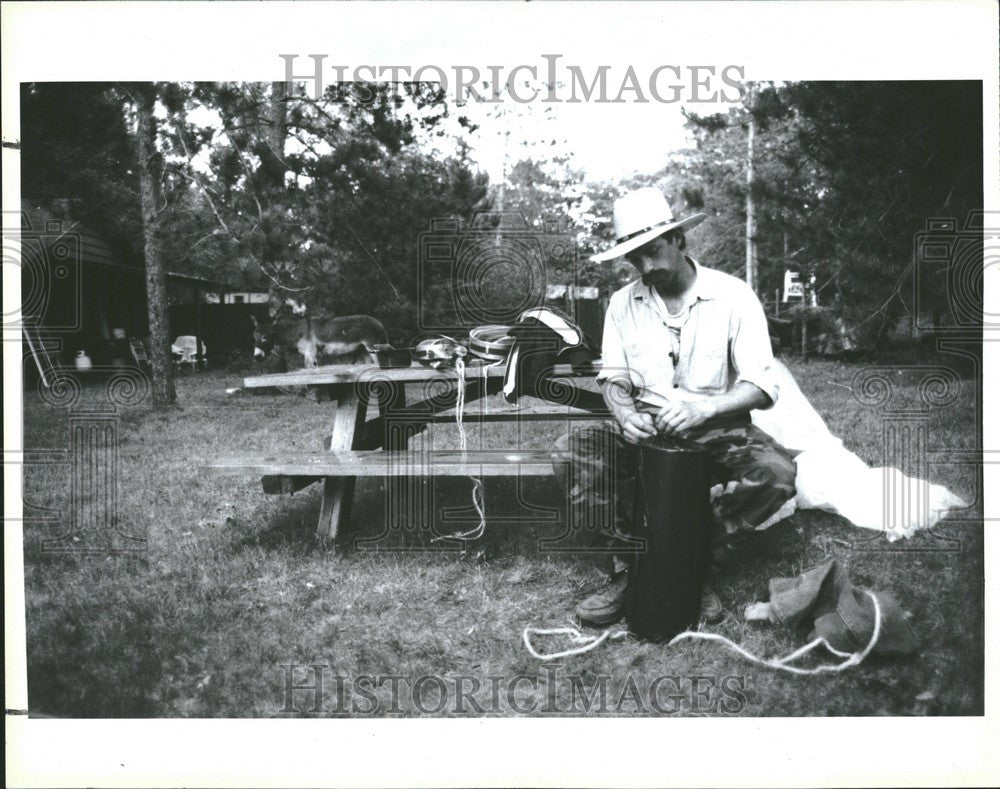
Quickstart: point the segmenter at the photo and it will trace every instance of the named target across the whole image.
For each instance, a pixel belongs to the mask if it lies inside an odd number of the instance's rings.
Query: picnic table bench
[[[201,468],[201,473],[260,476],[265,494],[291,493],[322,480],[323,493],[316,535],[322,544],[332,543],[347,529],[356,478],[362,476],[386,477],[550,475],[554,465],[566,461],[565,454],[551,449],[498,448],[470,450],[409,448],[410,440],[435,422],[455,421],[459,394],[459,373],[453,368],[435,369],[423,366],[385,369],[371,364],[321,366],[284,373],[249,376],[243,380],[244,389],[257,390],[278,387],[311,387],[320,401],[329,400],[334,408],[326,450],[310,453],[272,452],[219,457]],[[572,380],[594,376],[600,367],[576,368],[558,365],[547,388],[554,400],[511,407],[505,403],[487,406],[486,396],[501,391],[505,365],[469,365],[464,373],[462,423],[599,419],[610,416],[599,393],[578,387]],[[407,386],[422,388],[418,401],[407,403]],[[378,416],[368,419],[368,406],[377,403]]]

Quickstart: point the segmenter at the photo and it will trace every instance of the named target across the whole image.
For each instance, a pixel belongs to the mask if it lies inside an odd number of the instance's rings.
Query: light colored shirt
[[[680,310],[675,314],[671,314],[663,299],[655,288],[651,288],[650,291],[653,302],[663,321],[669,330],[669,337],[671,345],[671,359],[675,364],[679,357],[681,329],[686,322],[690,312],[692,300],[689,294]]]
[[[597,380],[626,379],[637,389],[635,399],[661,406],[664,401],[692,400],[729,391],[737,382],[746,381],[755,385],[769,397],[772,405],[778,399],[778,387],[767,324],[762,306],[750,287],[740,279],[716,270],[704,268],[692,261],[697,276],[686,297],[685,307],[677,315],[671,316],[659,295],[639,279],[618,290],[611,297],[605,321],[602,348],[603,366]],[[671,327],[679,331],[679,347],[672,358]]]

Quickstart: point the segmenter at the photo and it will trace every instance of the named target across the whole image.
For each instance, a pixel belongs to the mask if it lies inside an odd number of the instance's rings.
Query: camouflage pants
[[[709,455],[713,483],[723,485],[722,493],[712,501],[713,524],[712,563],[715,570],[730,556],[736,538],[764,522],[795,494],[796,465],[790,454],[766,434],[752,424],[746,415],[717,420],[675,436],[659,435],[650,441],[666,448],[697,449]],[[560,449],[569,450],[571,458],[567,495],[571,528],[582,536],[585,548],[613,556],[609,571],[615,574],[628,566],[632,517],[631,510],[635,506],[639,448],[625,441],[616,422],[608,422],[572,431],[559,441]],[[566,482],[562,472],[557,478]]]

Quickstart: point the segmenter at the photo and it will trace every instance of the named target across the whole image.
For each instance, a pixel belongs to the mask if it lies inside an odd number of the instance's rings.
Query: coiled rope
[[[504,325],[490,324],[477,327],[470,331],[468,347],[471,355],[488,362],[499,362],[504,361],[510,348],[514,344],[514,339],[509,333],[511,327]]]

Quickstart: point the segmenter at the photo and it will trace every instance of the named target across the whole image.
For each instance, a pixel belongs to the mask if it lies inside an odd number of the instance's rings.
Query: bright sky
[[[615,180],[636,172],[652,172],[664,166],[669,153],[692,144],[684,124],[680,104],[649,103],[617,104],[588,103],[547,105],[552,112],[545,113],[538,104],[512,110],[506,119],[490,117],[496,106],[468,104],[461,110],[481,125],[475,136],[473,155],[494,183],[499,180],[503,171],[504,147],[507,143],[510,165],[531,155],[530,144],[542,145],[542,151],[572,154],[573,165],[585,170],[588,180]],[[704,105],[698,105],[699,112],[706,112]],[[547,144],[554,139],[557,145],[551,147]],[[508,141],[505,133],[508,128],[511,134]]]

